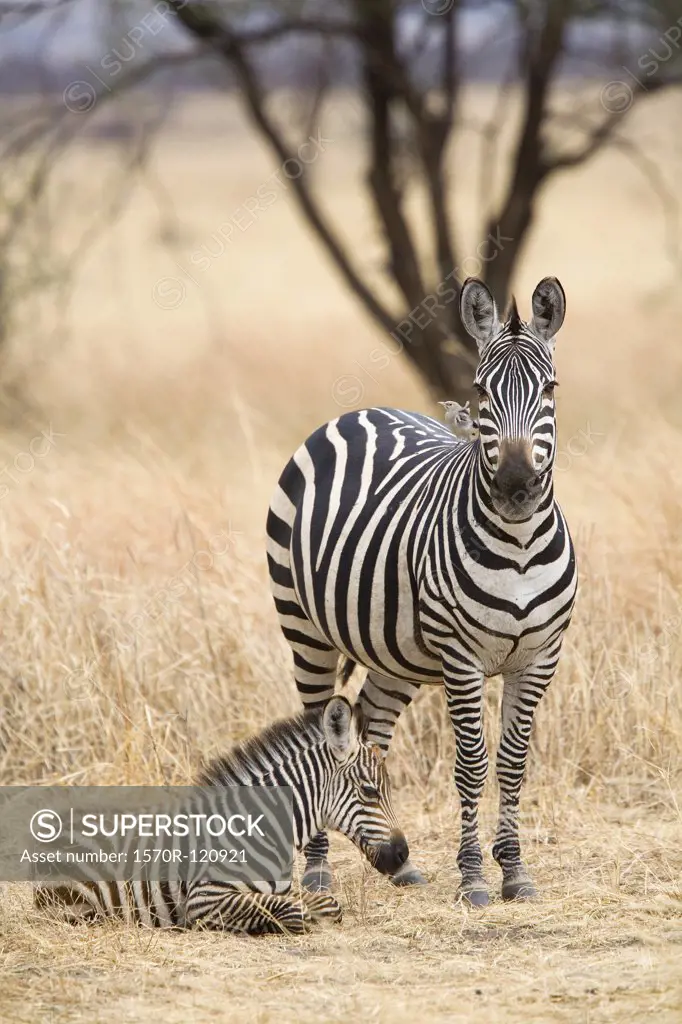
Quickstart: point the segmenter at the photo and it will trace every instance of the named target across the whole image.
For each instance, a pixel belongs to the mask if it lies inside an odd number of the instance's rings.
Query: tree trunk
[[[412,317],[399,322],[386,344],[388,349],[394,354],[402,353],[425,381],[435,398],[463,401],[471,398],[472,384],[477,362],[475,345],[462,328],[460,335],[445,335],[440,325],[435,322],[420,326],[415,321],[425,322],[423,309],[412,310]]]

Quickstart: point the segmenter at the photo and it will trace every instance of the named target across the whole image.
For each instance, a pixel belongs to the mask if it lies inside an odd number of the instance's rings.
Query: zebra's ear
[[[495,302],[491,293],[485,284],[477,278],[471,277],[465,280],[460,292],[459,306],[461,320],[470,336],[474,338],[478,347],[479,355],[481,355],[491,340],[498,334],[502,327]]]
[[[335,696],[326,705],[323,716],[323,727],[326,740],[334,756],[340,760],[345,760],[358,747],[362,726],[362,712],[359,705],[352,706],[345,697]]]
[[[530,326],[536,335],[540,338],[553,350],[555,342],[555,336],[563,324],[566,307],[566,299],[564,290],[558,279],[553,277],[546,277],[538,283],[532,297],[532,310],[533,314]]]

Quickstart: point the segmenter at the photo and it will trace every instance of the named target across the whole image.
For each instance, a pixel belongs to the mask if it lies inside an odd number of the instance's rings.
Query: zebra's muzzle
[[[503,518],[514,520],[526,518],[534,512],[542,494],[543,484],[542,477],[537,474],[528,456],[526,446],[521,443],[503,444],[498,468],[490,483],[490,494],[495,509]]]
[[[401,830],[396,829],[391,832],[389,842],[380,844],[372,849],[370,858],[373,865],[381,874],[394,875],[409,857],[409,849],[407,841]]]

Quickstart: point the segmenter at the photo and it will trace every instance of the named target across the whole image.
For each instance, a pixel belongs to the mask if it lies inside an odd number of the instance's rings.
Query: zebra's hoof
[[[502,883],[502,898],[506,901],[512,901],[516,900],[531,901],[537,899],[538,893],[530,879],[517,879]]]
[[[420,886],[429,884],[423,874],[408,861],[391,877],[391,882],[397,887]]]
[[[306,868],[301,879],[301,884],[304,889],[311,893],[327,893],[331,891],[333,880],[331,870],[328,865],[324,864]]]
[[[467,887],[460,890],[462,902],[471,907],[485,907],[489,905],[490,901],[489,895],[487,889],[480,887]]]

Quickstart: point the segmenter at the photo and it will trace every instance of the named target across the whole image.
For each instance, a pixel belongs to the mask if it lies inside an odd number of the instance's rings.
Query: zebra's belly
[[[337,650],[367,668],[385,676],[425,683],[438,684],[442,682],[442,669],[439,645],[445,640],[441,629],[437,634],[429,632],[429,615],[403,592],[396,617],[387,618],[385,602],[375,594],[369,604],[370,614],[366,619],[350,613],[345,618],[343,631],[330,613],[322,619],[312,610],[311,619]],[[486,676],[520,670],[536,663],[557,633],[568,626],[570,619],[570,606],[559,619],[553,613],[567,605],[567,593],[562,593],[554,602],[538,604],[522,616],[498,608],[476,604],[468,607],[461,595],[455,608],[447,601],[439,609],[441,621],[447,620],[449,624],[447,643],[461,647],[468,657],[473,652]],[[522,610],[537,594],[537,588],[527,591],[522,584],[513,593],[510,603]]]
[[[531,617],[525,625],[527,632],[518,631],[517,635],[506,634],[500,637],[498,629],[491,633],[483,625],[474,631],[478,636],[478,642],[474,644],[473,652],[480,664],[484,675],[488,677],[503,673],[520,671],[536,663],[541,658],[550,638],[556,635],[557,623],[550,629],[537,629],[533,626]],[[414,634],[400,634],[401,664],[397,663],[392,649],[377,644],[371,655],[361,646],[344,646],[343,653],[367,668],[389,677],[435,685],[443,684],[441,656],[435,651],[424,651],[421,646],[422,637],[417,638]],[[463,649],[471,652],[471,626],[465,635],[454,626],[451,641],[455,648],[461,643]]]
[[[412,681],[438,683],[442,681],[441,662],[440,657],[426,646],[420,629],[417,606],[412,602],[406,602],[402,605],[397,618],[387,618],[385,605],[383,600],[370,603],[370,614],[366,619],[350,613],[344,616],[342,625],[329,611],[323,619],[314,607],[309,614],[311,621],[339,652],[368,669],[388,677]]]

